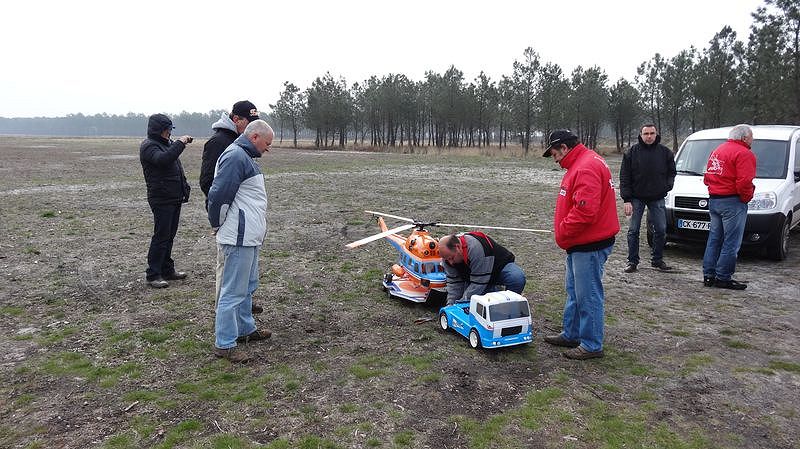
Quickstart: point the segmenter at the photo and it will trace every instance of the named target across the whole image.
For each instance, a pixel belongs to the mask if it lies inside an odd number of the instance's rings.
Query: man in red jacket
[[[752,199],[755,187],[752,182],[756,172],[756,159],[750,148],[753,141],[752,129],[748,125],[740,124],[731,129],[728,140],[713,151],[708,160],[704,181],[708,188],[709,198],[710,230],[703,260],[704,285],[736,290],[744,290],[748,285],[732,279],[736,264],[737,255],[742,241],[747,215],[748,203]]]
[[[567,358],[580,360],[603,357],[604,319],[604,290],[602,282],[605,264],[613,248],[615,237],[620,228],[613,184],[609,168],[601,156],[578,142],[578,137],[568,130],[556,130],[550,134],[543,157],[551,157],[567,171],[562,180],[556,204],[554,222],[556,244],[567,251],[565,287],[567,294],[564,311],[562,332],[557,335],[545,336],[545,342],[555,345],[572,348],[563,354]]]

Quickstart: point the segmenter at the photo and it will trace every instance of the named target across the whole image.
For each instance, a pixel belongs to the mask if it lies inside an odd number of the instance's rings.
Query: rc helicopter
[[[394,296],[418,303],[429,302],[435,304],[443,303],[446,296],[446,277],[439,251],[438,239],[432,236],[426,228],[436,226],[463,228],[477,228],[549,233],[547,230],[493,226],[470,225],[417,220],[390,214],[368,210],[364,212],[374,215],[382,232],[347,244],[346,247],[351,249],[379,239],[386,238],[399,254],[398,260],[384,276],[382,281],[383,287],[390,297]],[[405,221],[410,223],[390,229],[386,225],[384,217]],[[412,228],[416,228],[406,238],[398,233]]]

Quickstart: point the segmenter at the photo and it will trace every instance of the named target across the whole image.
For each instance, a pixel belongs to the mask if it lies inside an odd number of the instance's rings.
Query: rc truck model
[[[439,314],[439,322],[443,331],[451,328],[468,339],[470,346],[475,349],[483,347],[489,349],[528,343],[532,342],[532,321],[528,302],[526,298],[516,293],[509,291],[489,292],[484,295],[473,295],[469,302],[458,302],[441,308]]]

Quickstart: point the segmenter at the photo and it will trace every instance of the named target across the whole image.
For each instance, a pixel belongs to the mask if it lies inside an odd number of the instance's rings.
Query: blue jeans
[[[665,201],[663,198],[658,200],[648,201],[644,201],[634,198],[630,200],[633,210],[629,224],[629,228],[627,233],[628,255],[628,261],[629,263],[638,265],[640,261],[639,254],[640,228],[645,206],[648,211],[648,223],[654,228],[653,243],[651,250],[651,263],[656,264],[663,260],[663,249],[665,244],[666,226],[666,220]]]
[[[236,338],[250,334],[256,330],[255,322],[252,313],[252,295],[258,286],[258,260],[260,246],[246,246],[220,245],[225,258],[221,281],[220,292],[216,309],[215,326],[215,347],[222,349],[227,349],[236,346]]]
[[[613,245],[603,249],[587,252],[578,252],[568,253],[566,259],[566,270],[565,285],[567,296],[564,308],[562,336],[567,340],[580,341],[580,345],[587,351],[594,352],[603,350],[604,328],[604,290],[602,282],[604,271],[604,265],[613,249]]]
[[[709,198],[710,230],[703,259],[703,273],[705,277],[712,277],[724,281],[730,280],[735,270],[737,255],[741,245],[746,221],[748,208],[746,203],[742,203],[738,197],[728,197],[724,198]]]
[[[499,280],[501,285],[504,285],[507,290],[512,291],[516,293],[521,294],[526,284],[526,280],[525,275],[521,268],[516,264],[512,262],[507,264],[501,271]],[[489,287],[488,291],[496,291]]]

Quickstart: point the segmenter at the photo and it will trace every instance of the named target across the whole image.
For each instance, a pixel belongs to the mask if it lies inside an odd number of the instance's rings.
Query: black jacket
[[[186,179],[179,157],[185,148],[185,144],[180,140],[172,142],[156,134],[149,134],[147,138],[142,141],[140,148],[140,158],[147,187],[147,194],[148,202],[153,205],[176,204],[189,201],[190,187]]]
[[[620,171],[620,195],[624,202],[629,202],[634,198],[644,201],[649,201],[661,199],[673,188],[676,171],[674,156],[671,150],[660,144],[660,134],[652,145],[646,145],[640,136],[638,137],[639,143],[634,145],[624,154]]]
[[[213,181],[216,164],[218,159],[224,150],[233,143],[238,136],[237,132],[224,128],[215,128],[215,134],[205,143],[203,152],[200,176],[199,180],[201,189],[206,198]]]

